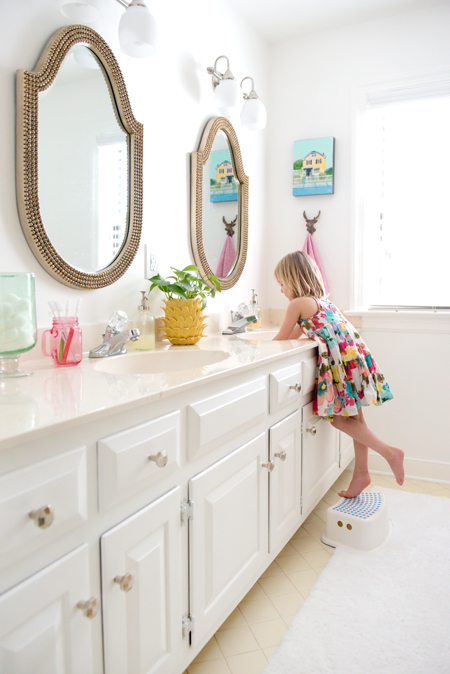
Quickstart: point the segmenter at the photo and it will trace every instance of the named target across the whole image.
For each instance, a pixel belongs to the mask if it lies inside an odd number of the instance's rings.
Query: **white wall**
[[[102,18],[90,26],[104,37],[114,52],[123,72],[135,117],[144,124],[144,217],[142,243],[147,243],[156,251],[161,273],[169,273],[169,266],[184,266],[193,262],[189,239],[190,153],[197,150],[202,131],[209,118],[216,115],[210,77],[205,70],[222,53],[229,57],[232,71],[238,80],[249,74],[258,82],[258,93],[266,99],[267,48],[263,40],[246,25],[226,3],[213,3],[204,0],[188,3],[183,0],[149,3],[158,23],[160,39],[157,55],[149,59],[133,59],[122,54],[118,45],[117,28],[123,9],[112,0],[105,0]],[[144,280],[143,245],[128,272],[111,287],[92,291],[70,289],[49,276],[40,266],[28,247],[19,222],[15,193],[15,70],[21,68],[32,71],[47,40],[60,27],[69,23],[60,13],[57,0],[20,0],[20,2],[1,2],[0,9],[0,145],[2,151],[0,170],[0,270],[5,271],[32,271],[36,276],[38,326],[49,325],[48,300],[82,299],[80,318],[83,323],[105,322],[114,309],[123,309],[132,317],[139,303],[140,292],[150,285]],[[250,298],[250,288],[263,286],[264,271],[260,263],[264,223],[264,180],[265,132],[245,132],[236,126],[246,173],[250,176],[249,255],[243,275],[235,287],[210,302],[209,311],[234,310],[242,300]],[[161,315],[161,296],[154,291],[150,305],[156,315]]]
[[[274,44],[271,48],[267,167],[269,232],[266,262],[268,273],[267,299],[270,307],[285,308],[286,302],[280,293],[271,273],[277,261],[286,253],[302,247],[306,232],[302,214],[304,209],[310,218],[322,211],[314,236],[331,290],[331,299],[343,310],[351,308],[354,225],[353,169],[354,165],[352,91],[362,83],[450,67],[450,8],[449,3],[426,10],[409,12],[398,16],[313,34]],[[407,457],[406,465],[408,474],[450,481],[450,445],[440,384],[448,380],[450,369],[446,355],[450,332],[431,318],[419,327],[400,325],[395,316],[385,328],[372,327],[361,332],[385,373],[394,394],[394,400],[379,408],[366,411],[372,429],[387,441],[404,447]],[[292,197],[292,156],[294,140],[334,135],[336,139],[335,195]],[[386,470],[386,463],[373,461],[373,467]]]

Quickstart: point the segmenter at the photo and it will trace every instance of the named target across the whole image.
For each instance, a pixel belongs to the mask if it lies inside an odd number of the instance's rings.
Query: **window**
[[[360,256],[361,304],[371,307],[402,307],[409,308],[450,307],[450,287],[448,269],[448,259],[450,251],[450,204],[447,196],[450,184],[450,77],[443,81],[400,86],[366,92],[362,113],[362,123],[357,139],[360,149],[356,175],[360,181],[361,215],[362,220]]]

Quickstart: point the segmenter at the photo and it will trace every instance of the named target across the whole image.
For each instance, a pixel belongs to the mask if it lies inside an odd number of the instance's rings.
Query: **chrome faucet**
[[[115,356],[127,353],[125,345],[128,341],[135,341],[139,339],[140,333],[139,329],[132,329],[124,330],[128,323],[128,318],[124,311],[116,311],[110,318],[107,326],[103,335],[103,343],[89,351],[89,358],[98,358]]]
[[[249,323],[253,323],[259,321],[258,317],[254,315],[244,316],[238,313],[235,313],[233,322],[223,331],[222,335],[232,335],[245,332],[245,328]]]

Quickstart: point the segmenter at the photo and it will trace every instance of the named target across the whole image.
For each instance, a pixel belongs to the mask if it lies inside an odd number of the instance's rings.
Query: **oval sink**
[[[123,375],[163,373],[204,367],[222,361],[229,357],[229,353],[221,350],[191,350],[174,347],[174,350],[170,349],[166,351],[155,351],[143,353],[132,353],[125,355],[101,359],[95,364],[94,369],[100,372]]]
[[[255,330],[237,334],[236,337],[243,339],[259,341],[271,341],[275,337],[279,330],[265,331],[257,331]]]

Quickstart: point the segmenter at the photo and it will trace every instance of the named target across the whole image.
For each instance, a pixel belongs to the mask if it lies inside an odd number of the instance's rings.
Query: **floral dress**
[[[350,416],[356,415],[360,407],[372,404],[379,405],[393,397],[385,378],[361,337],[352,325],[343,316],[334,304],[326,300],[314,298],[318,305],[318,312],[308,319],[299,319],[298,323],[305,335],[317,342],[319,349],[316,384],[316,393],[312,412],[319,417],[333,417],[333,415]]]

